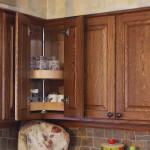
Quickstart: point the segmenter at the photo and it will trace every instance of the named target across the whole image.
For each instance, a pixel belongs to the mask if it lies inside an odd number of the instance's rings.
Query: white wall
[[[0,7],[9,9],[25,13],[26,14],[31,14],[31,15],[47,19],[60,18],[74,16],[89,14],[99,13],[106,12],[121,10],[137,8],[142,7],[149,7],[150,5],[150,0],[0,0]]]
[[[39,17],[43,18],[47,18],[47,0],[0,0],[0,7],[3,8],[4,8],[20,12],[27,14],[28,14]]]
[[[150,6],[150,0],[48,0],[47,4],[48,4],[47,14],[47,18],[51,19],[52,18],[58,18],[74,16],[89,14],[99,13],[104,12],[114,11],[121,10],[129,9],[141,7],[146,7]]]

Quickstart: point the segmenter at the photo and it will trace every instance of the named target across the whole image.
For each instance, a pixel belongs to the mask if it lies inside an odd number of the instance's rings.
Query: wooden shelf
[[[30,73],[30,78],[33,79],[49,79],[53,80],[57,79],[58,80],[62,80],[64,78],[63,75],[63,71],[61,70],[31,70]]]
[[[31,102],[30,105],[30,111],[37,111],[41,110],[56,111],[64,111],[64,102]]]

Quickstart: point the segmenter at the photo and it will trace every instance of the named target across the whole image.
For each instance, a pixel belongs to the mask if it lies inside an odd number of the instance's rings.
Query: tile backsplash
[[[17,150],[17,145],[18,139],[17,141],[18,137],[18,128],[6,128],[4,129],[0,129],[0,150]]]
[[[150,150],[150,132],[140,132],[136,131],[120,130],[110,130],[106,129],[88,128],[75,128],[69,127],[65,129],[67,130],[65,131],[69,132],[71,138],[69,150],[100,150],[100,147],[102,143],[106,143],[109,138],[114,138],[118,142],[124,143],[126,146],[126,150],[128,150],[128,147],[131,145],[135,145],[137,148],[137,150]],[[0,150],[17,150],[18,134],[18,128],[8,128],[4,129],[0,129]]]
[[[120,142],[125,144],[126,150],[128,150],[128,148],[131,144],[132,145],[136,146],[137,150],[150,150],[150,132],[139,132],[135,131],[119,130],[98,129],[96,128],[72,128],[70,127],[66,129],[70,134],[71,138],[70,146],[69,150],[100,150],[100,147],[102,143],[106,143],[109,138],[113,138],[116,139],[117,142]]]

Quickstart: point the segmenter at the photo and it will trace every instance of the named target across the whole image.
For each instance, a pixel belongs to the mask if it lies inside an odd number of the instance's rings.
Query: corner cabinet
[[[15,58],[16,62],[15,67],[16,67],[15,78],[15,97],[16,111],[15,116],[16,120],[35,119],[42,119],[47,114],[54,116],[61,115],[67,117],[82,118],[84,110],[83,106],[84,94],[83,82],[84,78],[84,52],[83,45],[84,47],[83,38],[83,18],[79,17],[50,21],[45,21],[28,17],[18,13],[16,17],[16,53]],[[63,69],[54,71],[50,70],[30,70],[30,58],[33,57],[42,56],[43,54],[48,57],[51,56],[58,56],[59,60],[63,65]],[[44,96],[54,91],[58,93],[64,94],[64,102],[29,102],[30,96],[30,89],[35,89],[38,88],[42,94],[44,89]],[[37,111],[42,111],[47,113],[40,113]]]

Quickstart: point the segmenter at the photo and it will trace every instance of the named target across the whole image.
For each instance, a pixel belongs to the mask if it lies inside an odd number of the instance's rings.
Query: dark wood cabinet
[[[146,11],[116,14],[75,17],[52,20],[44,20],[25,15],[18,13],[9,13],[1,11],[0,14],[0,86],[0,120],[4,122],[18,120],[45,119],[60,119],[86,121],[114,123],[119,122],[127,123],[132,122],[149,124],[150,117],[150,108],[149,93],[150,87],[149,83],[150,79],[150,53],[149,48],[150,44],[150,12]],[[59,71],[42,71],[30,69],[30,61],[31,57],[43,56],[56,56],[60,60],[61,68]],[[39,89],[41,94],[43,91],[43,84],[45,94],[43,99],[52,92],[56,92],[64,95],[64,102],[57,103],[43,102],[30,102],[31,94],[30,89]],[[46,111],[46,113],[41,113]]]
[[[108,118],[107,113],[111,112],[112,113],[112,117],[110,118],[115,118],[115,16],[105,16],[103,17],[95,17],[87,18],[85,22],[85,60],[86,78],[85,82],[86,86],[85,91],[85,117],[92,118]]]
[[[150,64],[150,53],[149,49],[150,45],[150,14],[149,10],[144,12],[140,12],[125,14],[114,16],[94,17],[90,17],[86,19],[85,28],[86,28],[85,33],[86,49],[85,47],[86,63],[85,62],[86,70],[86,74],[85,105],[85,117],[92,118],[108,118],[130,120],[150,120],[150,103],[149,99],[150,95],[149,92],[150,88],[149,84],[150,78],[150,70],[149,72]]]
[[[59,93],[64,94],[65,99],[67,98],[69,102],[64,102],[64,107],[63,112],[57,112],[61,109],[58,108],[58,111],[53,109],[52,111],[48,109],[48,114],[60,114],[66,117],[73,117],[82,118],[84,109],[83,108],[83,99],[84,94],[83,89],[83,77],[84,71],[83,67],[84,63],[83,34],[83,17],[78,17],[67,19],[63,19],[59,21],[43,21],[25,16],[18,13],[16,18],[16,58],[15,56],[16,64],[16,73],[15,75],[16,79],[15,83],[16,93],[15,97],[16,103],[16,120],[35,119],[44,119],[44,114],[38,113],[33,110],[35,105],[33,104],[39,105],[37,109],[46,102],[38,103],[31,103],[27,100],[30,98],[30,89],[38,88],[42,94],[42,86],[43,86],[42,82],[44,81],[44,87],[45,95],[47,95],[51,92],[55,92]],[[31,77],[30,62],[30,58],[34,56],[42,56],[44,52],[44,56],[57,56],[62,64],[64,64],[63,77],[62,79],[53,78],[49,77],[45,79],[44,77],[39,78]],[[32,73],[39,72],[37,69],[36,71],[32,71]],[[45,110],[44,106],[42,110]],[[43,38],[45,39],[43,43]],[[44,45],[44,50],[42,49]],[[48,71],[44,72],[47,73]]]
[[[116,98],[116,112],[122,114],[121,119],[132,120],[150,120],[150,99],[149,101],[150,95],[150,83],[149,85],[150,77],[150,48],[149,50],[150,44],[150,11],[140,12],[135,13],[118,15],[116,22],[117,27],[116,30],[117,34],[116,61]]]

